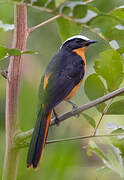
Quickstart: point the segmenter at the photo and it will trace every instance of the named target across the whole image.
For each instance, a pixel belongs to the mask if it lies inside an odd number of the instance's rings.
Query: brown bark
[[[22,56],[12,56],[11,58],[10,56],[10,61],[8,71],[7,83],[6,96],[6,146],[5,157],[3,175],[3,180],[14,180],[16,179],[17,171],[19,156],[19,151],[13,147],[13,141],[14,135],[19,129],[18,110],[19,89],[22,64]],[[22,51],[24,50],[26,46],[27,34],[27,8],[25,4],[16,4],[15,7],[14,22],[15,26],[13,40],[12,46],[13,48],[17,48]]]

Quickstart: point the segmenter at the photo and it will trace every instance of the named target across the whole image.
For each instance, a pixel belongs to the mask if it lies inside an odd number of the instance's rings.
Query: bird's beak
[[[86,46],[90,46],[88,45],[98,42],[96,40],[89,40],[86,42]]]

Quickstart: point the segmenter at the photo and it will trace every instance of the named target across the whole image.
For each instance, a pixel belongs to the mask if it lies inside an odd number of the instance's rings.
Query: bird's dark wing
[[[42,79],[40,89],[40,98],[39,96],[40,101],[48,107],[48,109],[52,109],[54,107],[67,97],[68,95],[73,89],[82,79],[84,75],[85,67],[84,69],[84,64],[80,56],[76,56],[76,62],[74,58],[72,61],[71,59],[69,63],[63,65],[60,60],[60,67],[55,68],[50,70],[47,67],[47,70],[43,78]],[[69,61],[68,60],[67,58],[65,62]]]

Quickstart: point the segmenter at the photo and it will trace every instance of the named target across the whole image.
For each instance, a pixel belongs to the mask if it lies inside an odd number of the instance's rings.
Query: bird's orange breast
[[[81,56],[82,59],[85,65],[85,73],[86,71],[86,64],[85,53],[87,49],[87,47],[81,47],[83,48],[74,49],[73,52],[74,52],[78,55]]]
[[[82,60],[84,61],[85,67],[85,73],[86,71],[86,65],[85,52],[87,48],[88,47],[82,47],[84,48],[79,48],[72,51],[74,52],[78,55],[81,56]],[[83,79],[84,78],[82,78],[79,83],[75,86],[65,99],[67,99],[65,100],[69,99],[76,93],[80,86]]]
[[[79,88],[81,84],[82,80],[73,88],[73,89],[68,95],[65,99],[65,100],[69,99],[76,93]]]

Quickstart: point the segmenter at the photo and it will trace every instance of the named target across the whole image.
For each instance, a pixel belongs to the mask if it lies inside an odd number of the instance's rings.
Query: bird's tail
[[[30,144],[30,145],[27,158],[27,167],[29,167],[33,166],[33,168],[37,168],[39,164],[39,162],[41,158],[45,144],[47,136],[49,126],[52,113],[52,110],[46,113],[47,112],[45,112],[41,109],[40,113],[39,113],[35,128],[34,129],[34,130]]]

